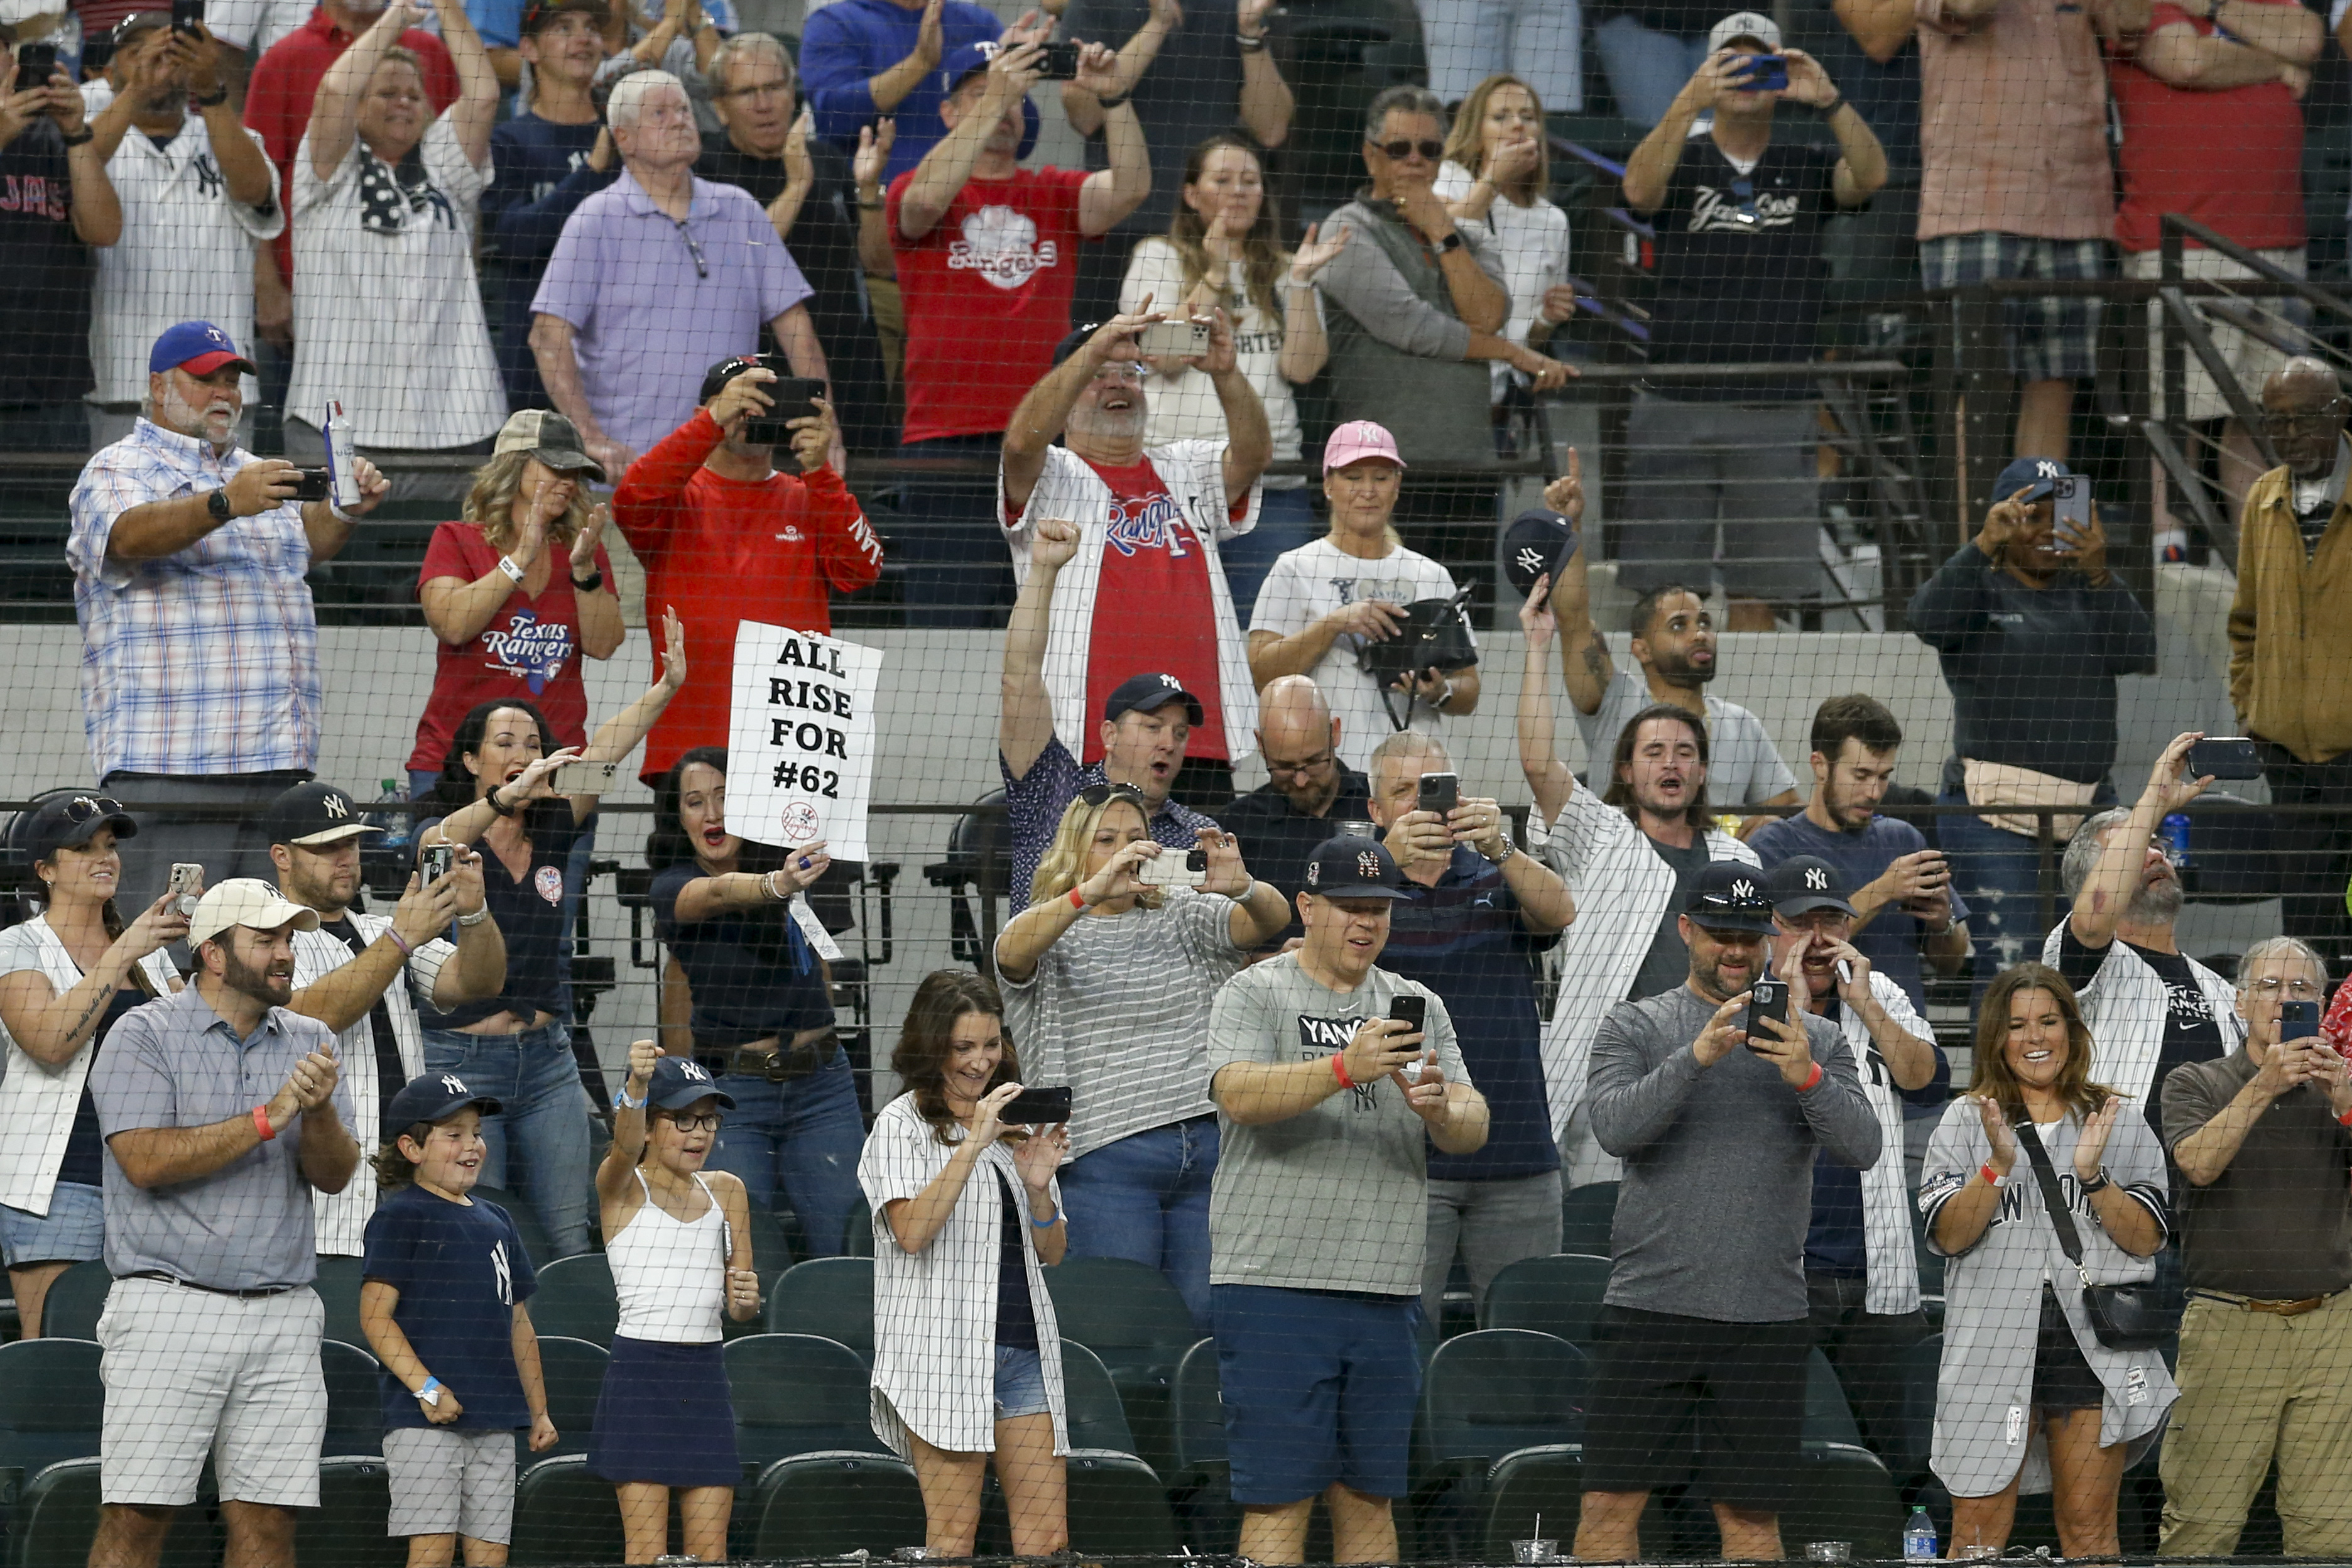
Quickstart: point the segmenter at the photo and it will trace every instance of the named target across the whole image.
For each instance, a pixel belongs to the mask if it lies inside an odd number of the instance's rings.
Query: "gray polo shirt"
[[[308,1285],[316,1273],[311,1193],[297,1164],[302,1120],[277,1129],[278,1135],[204,1178],[143,1190],[124,1176],[110,1140],[125,1130],[201,1127],[248,1114],[277,1093],[296,1064],[313,1050],[334,1051],[334,1036],[323,1023],[272,1007],[252,1035],[242,1040],[192,986],[134,1009],[115,1025],[89,1077],[107,1148],[104,1170],[105,1262],[114,1277],[152,1269],[216,1289]],[[340,1079],[332,1100],[346,1127],[352,1125],[351,1102]]]

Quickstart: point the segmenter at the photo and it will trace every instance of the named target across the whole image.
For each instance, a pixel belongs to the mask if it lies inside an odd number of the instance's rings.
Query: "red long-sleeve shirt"
[[[879,543],[841,477],[828,465],[801,476],[775,473],[752,482],[728,479],[702,466],[724,437],[707,411],[700,410],[628,468],[614,495],[613,516],[646,572],[646,618],[659,660],[661,613],[674,606],[684,626],[690,676],[649,734],[642,769],[648,781],[665,773],[690,748],[728,744],[736,624],[744,619],[829,634],[829,590],[854,591],[877,580],[883,559]]]

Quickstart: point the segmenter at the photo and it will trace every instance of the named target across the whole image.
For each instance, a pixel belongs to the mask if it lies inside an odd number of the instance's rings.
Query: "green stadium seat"
[[[761,1559],[796,1562],[838,1557],[863,1552],[887,1561],[898,1548],[921,1545],[927,1538],[927,1516],[913,1469],[895,1455],[842,1451],[797,1454],[773,1462],[761,1474],[749,1506],[755,1523],[750,1555]]]
[[[1570,1554],[1580,1518],[1583,1482],[1580,1445],[1552,1445],[1517,1450],[1499,1458],[1487,1475],[1483,1499],[1480,1563],[1507,1563],[1513,1562],[1512,1541],[1534,1538],[1538,1519],[1543,1537],[1555,1539],[1563,1560]],[[1659,1496],[1654,1493],[1640,1523],[1645,1553],[1663,1554],[1666,1532]]]
[[[1851,1406],[1833,1367],[1817,1346],[1807,1352],[1807,1379],[1803,1434],[1804,1441],[1859,1446],[1862,1440]]]
[[[1817,1541],[1849,1542],[1854,1562],[1899,1559],[1904,1512],[1895,1486],[1885,1465],[1864,1448],[1846,1443],[1806,1441],[1800,1455],[1791,1504],[1780,1517],[1783,1551],[1790,1558],[1803,1559],[1805,1543]]]
[[[1415,1532],[1414,1555],[1449,1561],[1468,1560],[1476,1552],[1478,1495],[1494,1461],[1519,1448],[1580,1443],[1583,1436],[1583,1405],[1590,1369],[1583,1352],[1555,1336],[1525,1330],[1484,1330],[1443,1342],[1426,1366],[1414,1432],[1410,1518]]]
[[[0,1466],[29,1476],[53,1462],[98,1455],[104,1394],[100,1374],[101,1350],[92,1340],[47,1338],[0,1344]]]
[[[1620,1184],[1612,1182],[1593,1184],[1573,1189],[1563,1199],[1561,1252],[1611,1258],[1613,1218]]]
[[[1137,1446],[1132,1451],[1158,1469],[1172,1468],[1175,1459],[1169,1398],[1177,1365],[1200,1335],[1177,1288],[1158,1269],[1128,1259],[1090,1257],[1043,1270],[1062,1336],[1094,1350],[1107,1366],[1118,1391]]]
[[[551,1421],[558,1430],[558,1443],[542,1456],[530,1453],[527,1432],[517,1433],[519,1469],[540,1458],[586,1453],[593,1428],[595,1412],[609,1356],[606,1349],[591,1342],[565,1336],[542,1334],[537,1340]]]
[[[100,1464],[96,1457],[59,1461],[30,1475],[18,1496],[11,1523],[6,1561],[10,1568],[86,1568],[95,1536],[101,1503]],[[158,1568],[218,1568],[223,1549],[218,1526],[201,1507],[184,1510],[166,1537]]]
[[[1549,1333],[1582,1348],[1591,1345],[1612,1266],[1608,1257],[1564,1253],[1549,1257],[1523,1258],[1506,1266],[1492,1280],[1482,1306],[1479,1327],[1486,1329],[1514,1328]]]
[[[1937,1332],[1923,1339],[1905,1352],[1902,1363],[1903,1391],[1900,1438],[1887,1457],[1891,1468],[1905,1480],[1928,1472],[1944,1336]]]
[[[370,1352],[330,1337],[320,1343],[320,1363],[327,1392],[328,1417],[320,1450],[322,1455],[380,1456],[383,1426],[380,1363]]]
[[[1076,1448],[1067,1458],[1067,1518],[1071,1551],[1088,1557],[1166,1557],[1177,1554],[1180,1541],[1167,1496],[1157,1474],[1146,1463],[1129,1454]]]
[[[383,1458],[373,1454],[322,1458],[320,1468],[320,1500],[319,1508],[297,1510],[295,1552],[298,1561],[334,1564],[334,1568],[404,1568],[407,1559],[407,1541],[386,1534],[389,1497],[388,1471]]]
[[[1097,1355],[1086,1346],[1066,1339],[1062,1342],[1062,1363],[1066,1406],[1066,1421],[1071,1447],[1133,1453],[1134,1440],[1120,1397],[1109,1372]]]
[[[870,1365],[873,1355],[873,1264],[870,1258],[835,1258],[813,1259],[794,1266],[777,1280],[770,1294],[765,1324],[770,1332],[820,1336],[847,1346]]]
[[[554,1260],[553,1247],[535,1210],[529,1203],[512,1192],[478,1184],[468,1194],[472,1198],[495,1204],[506,1212],[522,1243],[526,1254],[536,1268],[544,1268]]]
[[[727,1342],[724,1354],[736,1416],[739,1457],[746,1467],[761,1469],[778,1460],[803,1453],[827,1451],[887,1451],[870,1426],[870,1373],[866,1362],[838,1342],[808,1334],[764,1333]]]
[[[586,1456],[575,1454],[540,1459],[522,1473],[517,1489],[509,1563],[513,1568],[550,1568],[553,1565],[621,1562],[625,1551],[617,1496],[612,1484],[587,1470]]]
[[[866,1199],[861,1196],[854,1207],[845,1225],[841,1247],[842,1255],[849,1257],[872,1258],[875,1250],[871,1209]]]
[[[534,1328],[538,1332],[580,1339],[608,1348],[617,1325],[618,1305],[609,1265],[604,1255],[591,1253],[561,1259],[546,1266],[537,1275],[537,1289],[528,1304]]]
[[[800,1259],[793,1243],[793,1229],[774,1210],[750,1207],[748,1227],[755,1269],[765,1289]]]
[[[111,1289],[112,1279],[101,1259],[76,1263],[53,1281],[43,1303],[43,1336],[95,1341],[98,1323]]]
[[[359,1311],[363,1259],[356,1257],[321,1255],[317,1258],[317,1273],[313,1285],[324,1310],[323,1338],[363,1349],[367,1343]]]

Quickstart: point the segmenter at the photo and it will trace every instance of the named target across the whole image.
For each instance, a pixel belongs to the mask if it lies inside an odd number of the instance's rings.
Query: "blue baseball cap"
[[[723,1110],[735,1109],[734,1098],[718,1088],[709,1071],[690,1058],[665,1055],[657,1063],[649,1083],[647,1106],[674,1110],[683,1110],[704,1099],[714,1099]]]
[[[2020,458],[2006,465],[1994,483],[1990,504],[1997,504],[2017,497],[2020,490],[2026,491],[2021,500],[2028,503],[2046,499],[2053,492],[2055,480],[2076,477],[2063,461],[2041,458]]]
[[[455,1073],[426,1074],[410,1081],[394,1098],[385,1112],[386,1124],[395,1129],[404,1129],[418,1123],[436,1123],[468,1107],[478,1107],[484,1115],[499,1114],[501,1103],[490,1096],[475,1092]]]
[[[966,45],[948,54],[942,64],[942,76],[945,92],[951,95],[968,76],[986,69],[998,51],[998,45],[992,40]]]
[[[258,375],[256,366],[238,353],[232,340],[221,328],[205,321],[183,321],[165,330],[154,342],[150,354],[150,374],[159,374],[179,367],[198,377],[210,375],[224,366],[234,363],[245,374]]]
[[[1304,871],[1304,891],[1334,900],[1399,900],[1410,897],[1401,887],[1402,878],[1389,850],[1376,839],[1344,835],[1326,840],[1314,850]]]

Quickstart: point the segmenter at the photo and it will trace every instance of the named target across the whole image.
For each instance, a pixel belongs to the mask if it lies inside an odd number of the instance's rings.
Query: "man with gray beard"
[[[2093,1077],[2140,1103],[2161,1136],[2157,1088],[2179,1065],[2221,1058],[2236,1048],[2244,1032],[2231,983],[2179,951],[2174,931],[2185,896],[2175,865],[2154,834],[2166,816],[2185,809],[2213,780],[2181,776],[2189,750],[2201,731],[2178,736],[2158,760],[2137,805],[2095,815],[2074,834],[2062,862],[2062,882],[2073,903],[2071,914],[2045,940],[2043,960],[2072,984],[2095,1043]]]
[[[1259,502],[1258,479],[1273,455],[1271,430],[1263,404],[1238,367],[1231,321],[1221,310],[1205,321],[1204,352],[1183,360],[1209,375],[1223,411],[1227,437],[1143,446],[1148,407],[1137,334],[1167,314],[1154,310],[1073,332],[1055,349],[1055,368],[1031,388],[1013,415],[1001,448],[1002,515],[1018,578],[1026,583],[1036,522],[1063,519],[1079,530],[1076,552],[1061,569],[1043,673],[1055,731],[1082,766],[1100,759],[1103,743],[1093,721],[1115,689],[1139,670],[1162,672],[1202,702],[1203,712],[1190,731],[1175,798],[1213,812],[1231,799],[1231,759],[1246,753],[1256,718],[1255,686],[1217,547],[1255,526]]]

